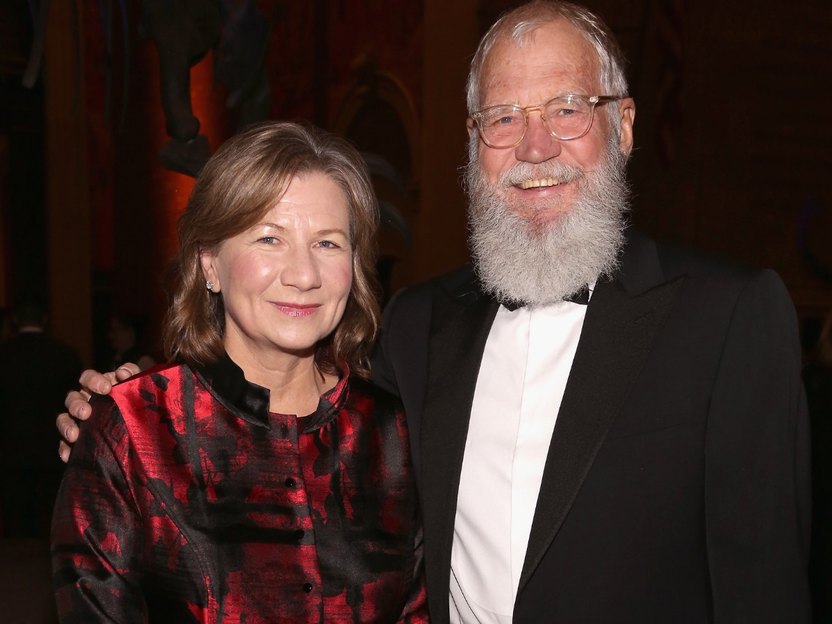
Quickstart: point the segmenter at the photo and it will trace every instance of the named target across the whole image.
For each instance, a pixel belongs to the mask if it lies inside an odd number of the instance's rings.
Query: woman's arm
[[[145,602],[140,587],[141,559],[144,537],[139,510],[132,493],[132,479],[129,473],[130,440],[118,409],[109,397],[97,397],[91,402],[93,419],[82,431],[65,472],[56,503],[52,527],[52,566],[58,611],[61,623],[117,622],[121,624],[146,622]]]

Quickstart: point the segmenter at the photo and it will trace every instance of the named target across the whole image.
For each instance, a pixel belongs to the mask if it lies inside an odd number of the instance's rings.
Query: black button
[[[296,530],[294,534],[295,535],[295,539],[299,541],[304,537],[305,533],[303,530]]]
[[[312,591],[313,587],[310,583],[305,583],[303,586],[303,590],[305,593],[309,593]]]
[[[287,488],[294,489],[296,486],[296,482],[294,478],[290,477],[286,479],[284,483]]]

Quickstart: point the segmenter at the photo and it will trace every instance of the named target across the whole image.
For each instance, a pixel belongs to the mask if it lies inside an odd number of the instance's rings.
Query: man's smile
[[[525,190],[532,188],[550,187],[557,186],[563,183],[561,180],[554,178],[541,178],[539,179],[529,179],[521,181],[516,185]]]

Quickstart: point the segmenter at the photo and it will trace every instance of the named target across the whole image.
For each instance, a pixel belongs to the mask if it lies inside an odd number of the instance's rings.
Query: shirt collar
[[[245,379],[242,369],[225,352],[220,359],[208,365],[194,367],[196,373],[216,398],[226,407],[247,421],[270,429],[269,408],[270,390]],[[302,426],[302,432],[307,433],[324,426],[333,420],[347,396],[349,369],[345,362],[340,365],[341,375],[336,385],[321,396],[317,410],[299,421]]]

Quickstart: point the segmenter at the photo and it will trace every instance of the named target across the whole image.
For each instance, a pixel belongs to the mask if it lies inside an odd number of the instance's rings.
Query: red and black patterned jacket
[[[241,370],[228,358],[197,372],[184,365],[159,367],[115,387],[110,396],[93,399],[94,417],[83,426],[58,497],[52,531],[53,570],[61,622],[196,622],[256,624],[278,622],[426,622],[427,616],[422,567],[421,531],[404,414],[397,399],[366,382],[346,376],[322,398],[317,412],[305,417],[269,413],[269,391],[246,381]]]

